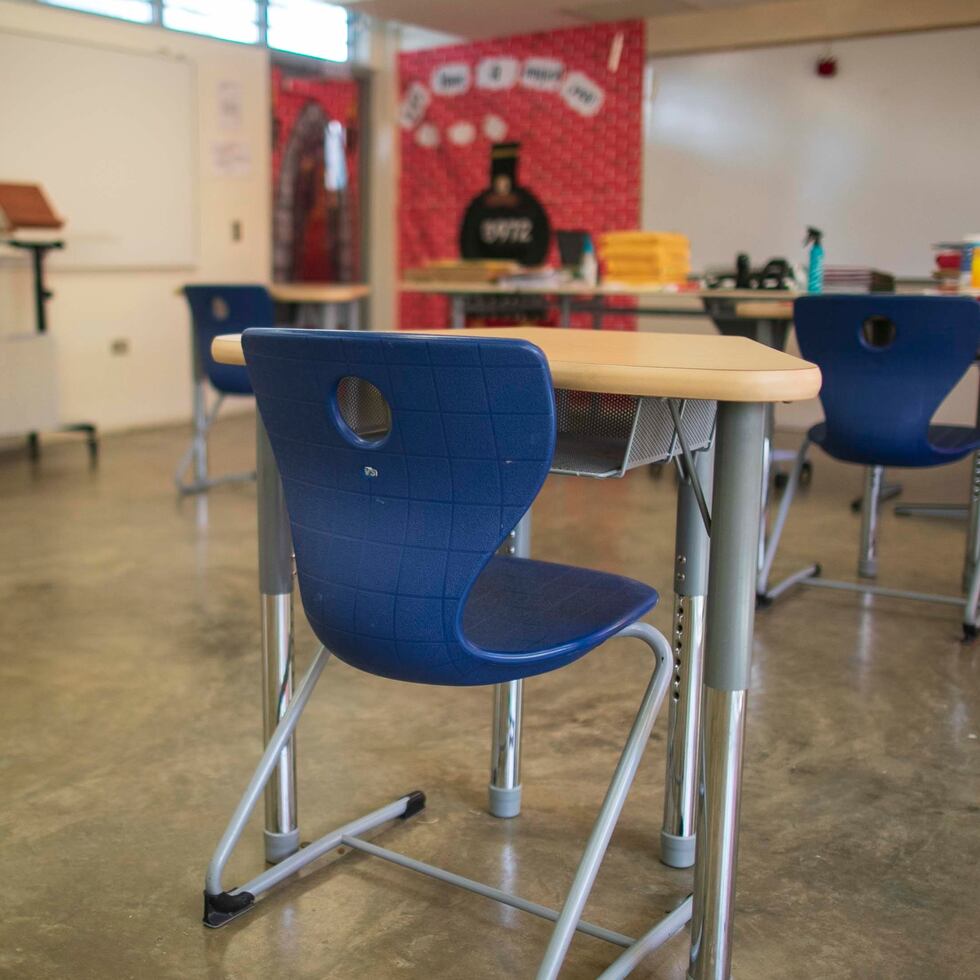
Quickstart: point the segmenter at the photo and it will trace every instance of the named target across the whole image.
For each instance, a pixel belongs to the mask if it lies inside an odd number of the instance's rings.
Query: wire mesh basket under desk
[[[554,473],[601,478],[622,477],[628,469],[668,460],[681,452],[667,399],[556,389],[557,441],[552,467]],[[691,452],[710,446],[715,420],[716,402],[701,400],[678,401],[684,439]]]

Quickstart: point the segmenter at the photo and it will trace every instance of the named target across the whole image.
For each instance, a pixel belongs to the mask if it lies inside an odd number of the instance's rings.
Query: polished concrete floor
[[[259,683],[253,486],[224,487],[205,500],[176,501],[170,474],[187,434],[177,428],[107,437],[99,470],[90,472],[77,442],[51,444],[35,470],[18,449],[0,455],[0,976],[15,978],[339,978],[529,978],[549,935],[545,923],[369,858],[352,855],[316,868],[223,931],[205,931],[200,922],[204,865],[259,753]],[[803,590],[758,617],[744,784],[735,959],[737,978],[968,978],[980,975],[980,649],[962,646],[956,609]],[[561,901],[650,666],[640,645],[617,640],[566,670],[527,683],[523,815],[498,822],[484,812],[491,692],[401,686],[330,663],[300,731],[301,823],[307,839],[418,786],[427,790],[430,804],[423,816],[383,831],[384,843],[550,904]],[[619,482],[552,479],[536,508],[535,551],[540,557],[596,565],[670,588],[674,479],[636,472]],[[692,875],[658,864],[657,835],[662,804],[664,723],[661,719],[587,912],[592,919],[634,935],[689,892]],[[793,513],[780,564],[818,557],[829,576],[853,574],[858,519],[847,508],[861,474],[817,455],[814,482]],[[963,547],[963,527],[949,522],[897,519],[887,509],[882,530],[881,581],[943,593],[958,588]],[[962,467],[902,476],[908,498],[965,499],[968,471]],[[241,417],[219,423],[213,456],[218,469],[250,464],[251,421]],[[579,937],[562,978],[594,978],[612,957],[611,946]],[[677,980],[685,975],[686,932],[645,962],[634,976]],[[258,821],[233,859],[228,881],[241,881],[262,860]],[[304,624],[298,639],[299,660],[307,661],[313,641]],[[652,618],[667,627],[670,595]]]

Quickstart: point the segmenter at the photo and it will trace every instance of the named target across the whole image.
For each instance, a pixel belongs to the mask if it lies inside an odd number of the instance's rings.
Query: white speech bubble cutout
[[[596,83],[582,72],[572,71],[566,77],[561,89],[561,96],[568,106],[583,116],[594,117],[601,110],[604,100],[604,90]]]
[[[476,88],[494,91],[510,89],[516,84],[520,69],[518,59],[511,57],[490,57],[481,59],[477,66],[476,75]]]

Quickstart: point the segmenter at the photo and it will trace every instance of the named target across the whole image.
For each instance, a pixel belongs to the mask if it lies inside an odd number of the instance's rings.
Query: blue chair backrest
[[[291,525],[303,606],[316,635],[339,658],[371,673],[412,681],[448,684],[486,683],[479,678],[486,665],[461,629],[463,603],[479,573],[530,506],[548,474],[555,446],[555,406],[548,363],[539,348],[520,340],[279,329],[246,331],[242,343],[256,398],[280,471]],[[391,429],[383,435],[383,402],[352,398],[351,377],[372,384],[387,403]]]
[[[196,355],[203,371],[215,389],[226,394],[251,394],[252,390],[246,369],[239,366],[220,364],[211,356],[211,342],[219,334],[240,333],[249,327],[271,327],[275,325],[273,303],[265,286],[246,284],[206,284],[184,286],[184,293],[190,306]]]
[[[802,356],[818,365],[824,378],[820,394],[826,421],[826,432],[822,445],[833,457],[868,465],[923,466],[946,461],[929,443],[929,424],[939,405],[974,361],[980,348],[980,303],[968,297],[885,296],[870,294],[802,297],[794,303],[794,323]]]

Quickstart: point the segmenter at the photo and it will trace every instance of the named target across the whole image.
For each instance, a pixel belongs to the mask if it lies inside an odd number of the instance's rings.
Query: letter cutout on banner
[[[583,116],[591,117],[597,115],[601,108],[604,100],[604,93],[601,87],[581,72],[573,71],[568,74],[562,87],[561,93],[562,97],[568,106]]]
[[[431,100],[429,92],[424,85],[418,82],[414,82],[408,86],[403,98],[399,112],[399,121],[402,128],[409,130],[414,129],[423,118]]]
[[[444,64],[436,68],[432,73],[430,82],[433,93],[442,96],[451,96],[462,95],[469,91],[471,84],[471,73],[470,64],[463,62]]]
[[[476,87],[484,90],[499,91],[509,89],[516,84],[519,73],[519,63],[517,59],[512,57],[489,57],[480,60],[477,66],[476,77]]]
[[[522,86],[529,89],[540,91],[559,91],[565,68],[564,63],[557,59],[538,57],[529,57],[524,61],[521,79]]]

